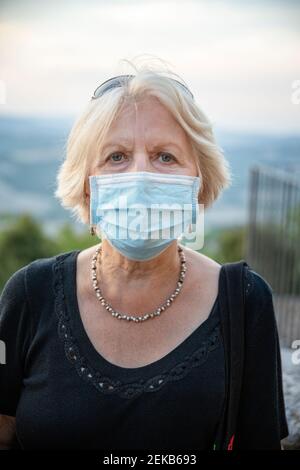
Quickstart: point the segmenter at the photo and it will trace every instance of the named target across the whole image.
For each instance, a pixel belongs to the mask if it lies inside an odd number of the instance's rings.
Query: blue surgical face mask
[[[90,225],[96,228],[96,232],[102,239],[106,238],[114,248],[126,257],[133,260],[148,260],[157,256],[184,233],[188,226],[195,227],[198,213],[198,197],[200,186],[200,178],[192,176],[167,174],[147,172],[132,172],[89,176],[90,188]]]

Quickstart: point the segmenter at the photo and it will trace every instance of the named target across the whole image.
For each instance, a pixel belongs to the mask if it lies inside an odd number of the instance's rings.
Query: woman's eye
[[[161,158],[162,156],[162,162],[165,163],[170,163],[168,162],[173,161],[175,160],[173,156],[172,155],[167,153],[161,152],[160,155]]]
[[[108,158],[109,161],[110,159],[114,162],[118,163],[119,162],[123,160],[121,160],[124,155],[121,153],[115,153],[111,154]]]
[[[124,161],[123,158],[124,156],[126,160],[126,156],[122,153],[118,152],[116,153],[112,153],[112,154],[108,156],[107,160],[112,162],[115,163],[121,163]],[[160,152],[159,154],[159,158],[162,158],[161,162],[164,163],[169,163],[175,161],[175,159],[171,154],[163,152]]]

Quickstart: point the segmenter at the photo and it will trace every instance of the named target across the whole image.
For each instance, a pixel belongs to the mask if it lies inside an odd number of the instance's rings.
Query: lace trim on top
[[[206,339],[200,343],[200,347],[190,355],[184,357],[184,360],[179,363],[175,366],[147,380],[142,379],[136,382],[126,383],[118,380],[114,380],[107,376],[103,376],[100,371],[95,370],[81,353],[76,340],[73,335],[70,322],[70,317],[65,308],[65,296],[63,284],[63,269],[64,257],[61,261],[57,260],[54,265],[54,279],[55,309],[58,319],[58,335],[64,345],[65,354],[69,362],[74,365],[79,376],[87,382],[94,386],[97,390],[105,394],[116,394],[123,398],[132,398],[145,392],[154,392],[160,390],[166,383],[182,379],[194,368],[202,364],[207,360],[209,353],[218,347],[220,340],[220,336],[221,332],[219,324],[213,329]]]

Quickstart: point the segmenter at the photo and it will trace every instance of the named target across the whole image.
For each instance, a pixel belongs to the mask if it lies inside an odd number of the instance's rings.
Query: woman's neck
[[[105,238],[101,244],[102,249],[99,255],[97,269],[101,277],[105,278],[105,282],[107,283],[116,279],[123,284],[130,285],[131,281],[135,283],[141,279],[151,281],[162,282],[178,273],[180,268],[180,260],[178,252],[178,244],[176,240],[159,255],[152,259],[144,261],[139,261],[131,260],[124,256],[114,248],[110,244]]]

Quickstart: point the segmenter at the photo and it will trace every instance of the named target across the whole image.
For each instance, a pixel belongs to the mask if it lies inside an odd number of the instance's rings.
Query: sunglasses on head
[[[91,96],[91,100],[99,98],[101,96],[108,91],[113,88],[122,86],[128,81],[134,77],[134,75],[121,75],[110,78],[97,87],[92,97]],[[194,99],[193,95],[189,89],[182,83],[172,78],[170,79],[175,82],[186,92]]]

